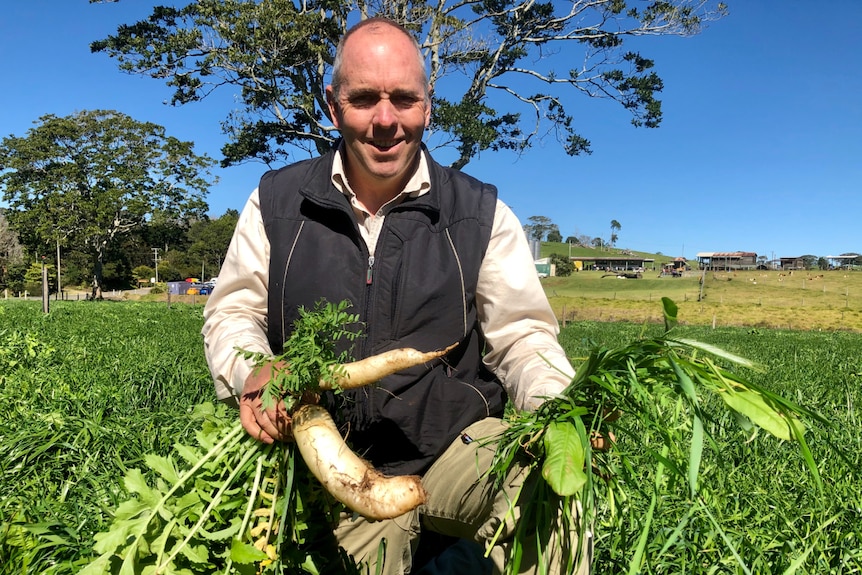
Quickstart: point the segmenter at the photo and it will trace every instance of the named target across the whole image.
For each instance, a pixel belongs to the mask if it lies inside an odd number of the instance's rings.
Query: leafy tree
[[[574,265],[570,259],[566,256],[558,254],[551,254],[549,257],[549,262],[555,266],[555,275],[559,277],[568,277],[574,272]]]
[[[621,224],[617,220],[613,219],[610,223],[611,232],[610,241],[609,243],[613,246],[615,246],[618,239],[618,236],[617,232],[621,229]]]
[[[524,0],[480,0],[454,3],[396,0],[377,1],[279,0],[196,0],[177,7],[157,6],[146,20],[120,26],[115,34],[91,43],[91,49],[117,59],[120,70],[164,80],[173,91],[170,102],[176,106],[198,101],[223,88],[242,99],[221,124],[230,141],[223,148],[225,166],[255,157],[270,162],[289,156],[282,146],[289,144],[312,153],[326,151],[337,137],[323,96],[338,40],[352,21],[378,14],[395,19],[416,33],[427,59],[434,104],[430,134],[436,146],[447,146],[455,150],[454,167],[461,168],[482,150],[511,150],[520,153],[548,135],[557,139],[569,155],[591,152],[589,140],[579,134],[569,110],[574,95],[613,99],[631,114],[634,126],[657,127],[662,119],[661,102],[656,97],[664,85],[653,69],[653,61],[623,46],[626,39],[659,35],[696,35],[708,23],[726,14],[726,5],[715,0],[574,0],[567,2]]]
[[[561,234],[558,229],[554,229],[549,231],[547,237],[547,242],[553,242],[560,243],[562,242],[562,238]]]
[[[37,295],[42,293],[42,263],[38,262],[32,262],[24,274],[24,282],[25,288],[31,295]],[[51,264],[46,264],[45,267],[47,272],[48,288],[50,292],[56,290],[56,275],[54,266]]]
[[[0,210],[0,287],[5,287],[7,283],[7,276],[10,265],[23,263],[23,248],[19,242],[17,233],[11,229],[3,211],[4,210]]]
[[[530,216],[528,219],[529,223],[523,226],[529,238],[540,241],[544,240],[549,233],[555,231],[559,234],[558,226],[551,221],[547,216]]]
[[[203,262],[205,268],[212,271],[206,275],[214,276],[218,274],[224,256],[230,243],[233,233],[239,218],[239,211],[229,209],[225,214],[214,220],[205,219],[192,224],[187,235],[191,243],[188,252],[191,259]]]
[[[93,296],[101,296],[104,258],[108,250],[119,237],[142,225],[157,212],[180,218],[202,215],[207,206],[204,199],[212,180],[208,171],[214,162],[208,157],[194,154],[193,144],[166,135],[163,127],[150,123],[139,122],[116,111],[81,111],[65,118],[47,114],[23,137],[9,136],[0,141],[0,189],[10,208],[7,217],[18,231],[26,230],[35,250],[51,247],[62,238],[87,251],[94,261]]]
[[[132,273],[136,280],[142,280],[148,282],[155,277],[155,272],[154,268],[146,265],[140,265],[135,267],[132,271]]]
[[[581,241],[580,237],[573,236],[567,236],[564,242],[568,244],[581,245]]]
[[[818,259],[816,255],[807,254],[800,257],[803,262],[805,269],[812,269],[816,268]]]

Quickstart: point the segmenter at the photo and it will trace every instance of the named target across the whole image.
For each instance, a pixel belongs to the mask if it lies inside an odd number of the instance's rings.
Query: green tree
[[[24,288],[32,295],[37,295],[42,293],[42,263],[38,262],[32,262],[24,274]],[[45,264],[47,275],[49,293],[56,290],[56,273],[53,265],[49,264]]]
[[[191,243],[188,249],[190,260],[203,262],[202,268],[210,271],[205,275],[216,276],[220,270],[221,264],[231,240],[239,218],[239,211],[229,209],[225,214],[214,220],[206,219],[193,223],[189,229],[188,236]]]
[[[610,241],[609,243],[613,246],[615,246],[618,239],[618,236],[617,232],[621,229],[621,224],[617,220],[613,219],[610,223],[611,232]]]
[[[175,106],[200,101],[221,88],[241,98],[221,124],[230,141],[223,147],[224,166],[255,157],[270,162],[290,156],[285,143],[316,154],[330,148],[336,138],[324,97],[337,41],[352,21],[378,14],[395,19],[414,31],[426,56],[434,101],[431,130],[434,144],[455,150],[454,167],[461,168],[481,151],[506,149],[521,152],[546,136],[555,137],[570,156],[590,152],[590,142],[579,133],[568,110],[575,95],[613,99],[631,114],[634,126],[657,127],[662,119],[661,103],[656,96],[664,87],[661,79],[653,70],[654,62],[623,45],[626,40],[642,36],[699,34],[705,24],[726,14],[725,4],[714,0],[671,0],[661,1],[609,0],[559,2],[526,0],[482,0],[454,3],[396,0],[382,2],[310,0],[195,0],[176,7],[158,6],[146,20],[120,26],[115,34],[91,43],[91,50],[115,57],[121,70],[162,80],[174,91],[170,100]]]
[[[553,229],[548,232],[547,239],[548,242],[562,243],[562,236],[558,229]]]
[[[97,110],[80,112],[65,118],[47,114],[23,137],[9,136],[0,141],[0,189],[10,208],[6,215],[17,231],[26,230],[34,248],[45,253],[62,236],[90,254],[94,263],[93,296],[101,297],[104,260],[109,248],[121,237],[140,226],[156,213],[166,213],[178,218],[200,217],[208,207],[204,198],[213,180],[208,170],[214,162],[205,155],[195,155],[192,144],[167,135],[163,127],[150,123],[140,122],[118,112]]]
[[[23,248],[19,242],[17,233],[11,229],[5,215],[4,211],[0,209],[0,288],[6,288],[8,281],[8,274],[10,266],[17,264],[23,263]]]
[[[557,231],[559,234],[558,226],[551,221],[547,216],[530,216],[528,219],[529,223],[523,226],[529,238],[539,241],[543,241],[550,232]]]
[[[805,269],[815,269],[817,265],[818,257],[810,254],[807,254],[800,257],[803,262]]]
[[[570,259],[566,256],[554,253],[550,255],[549,258],[550,263],[555,266],[555,275],[559,277],[568,277],[574,272],[574,265]]]
[[[132,271],[132,273],[136,280],[140,281],[149,282],[155,277],[155,272],[154,268],[146,265],[140,265],[135,267]]]

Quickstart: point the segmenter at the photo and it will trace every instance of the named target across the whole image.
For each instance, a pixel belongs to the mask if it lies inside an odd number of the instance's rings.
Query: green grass
[[[216,399],[201,349],[201,307],[107,302],[55,302],[48,316],[41,313],[41,305],[33,302],[11,302],[0,307],[0,518],[0,566],[18,565],[16,572],[42,573],[51,566],[61,572],[73,572],[72,563],[88,550],[94,533],[105,527],[111,509],[126,495],[121,480],[127,469],[139,466],[148,452],[167,453],[176,440],[189,434],[194,424],[187,415],[193,404]],[[35,550],[36,543],[46,546]]]
[[[115,505],[127,495],[121,478],[129,468],[142,467],[145,453],[167,454],[175,441],[187,442],[198,423],[189,416],[194,405],[215,399],[202,351],[200,306],[129,302],[52,302],[51,314],[43,315],[37,302],[0,303],[0,573],[75,573],[90,550],[94,533],[107,529]],[[809,331],[733,326],[681,325],[679,335],[712,343],[761,363],[763,371],[746,371],[745,377],[824,415],[831,423],[828,429],[814,425],[806,435],[823,478],[824,492],[817,492],[795,447],[762,434],[750,439],[727,421],[714,421],[717,440],[715,452],[705,452],[701,478],[719,510],[719,528],[696,512],[684,485],[670,485],[654,514],[654,524],[646,543],[642,573],[745,573],[733,555],[734,550],[752,574],[862,574],[862,436],[859,411],[862,398],[862,334],[846,330]],[[631,518],[626,526],[611,529],[597,524],[596,574],[626,573],[647,508],[656,470],[644,464],[638,482],[628,486],[628,499],[616,503]],[[652,324],[569,320],[560,340],[576,364],[594,345],[617,346],[632,342],[645,329],[654,336],[662,328]],[[658,289],[647,305],[656,320],[661,314],[658,298],[669,293]],[[591,278],[593,284],[624,284],[642,281]],[[687,319],[685,301],[678,299],[681,320]],[[687,278],[666,278],[667,286]]]
[[[796,272],[790,275],[774,271],[688,273],[683,277],[658,277],[658,272],[646,271],[641,279],[618,279],[601,271],[576,272],[569,277],[554,277],[543,279],[542,283],[558,318],[565,322],[582,320],[603,321],[661,322],[660,297],[669,297],[679,305],[681,322],[693,325],[784,328],[807,330],[849,330],[862,332],[862,275],[858,272],[835,271],[821,272]]]

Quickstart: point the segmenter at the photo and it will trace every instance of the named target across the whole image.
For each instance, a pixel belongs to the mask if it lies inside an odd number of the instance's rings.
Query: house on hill
[[[804,260],[802,257],[780,257],[780,265],[781,269],[785,271],[792,270],[802,270],[806,268]]]
[[[739,251],[735,252],[701,252],[697,254],[698,265],[699,269],[728,271],[733,270],[752,270],[757,268],[757,254],[753,252],[746,252]]]
[[[614,271],[641,270],[652,267],[655,263],[655,259],[631,255],[632,256],[571,256],[570,258],[576,270],[580,271],[585,270],[601,270]]]

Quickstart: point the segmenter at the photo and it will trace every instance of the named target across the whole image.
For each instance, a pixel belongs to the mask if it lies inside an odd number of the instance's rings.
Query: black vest
[[[378,386],[327,396],[325,402],[355,450],[386,474],[422,473],[467,425],[484,417],[501,415],[505,401],[504,389],[482,363],[484,341],[478,327],[475,294],[480,266],[489,242],[496,204],[496,189],[458,171],[445,168],[428,158],[432,187],[426,195],[405,200],[388,213],[371,261],[348,199],[331,184],[333,153],[264,174],[259,187],[262,217],[271,248],[269,276],[268,337],[274,352],[279,353],[301,305],[310,310],[322,297],[331,302],[349,300],[363,325],[364,336],[351,348],[356,359],[404,346],[428,352],[458,342],[459,346],[441,360],[384,378]]]

